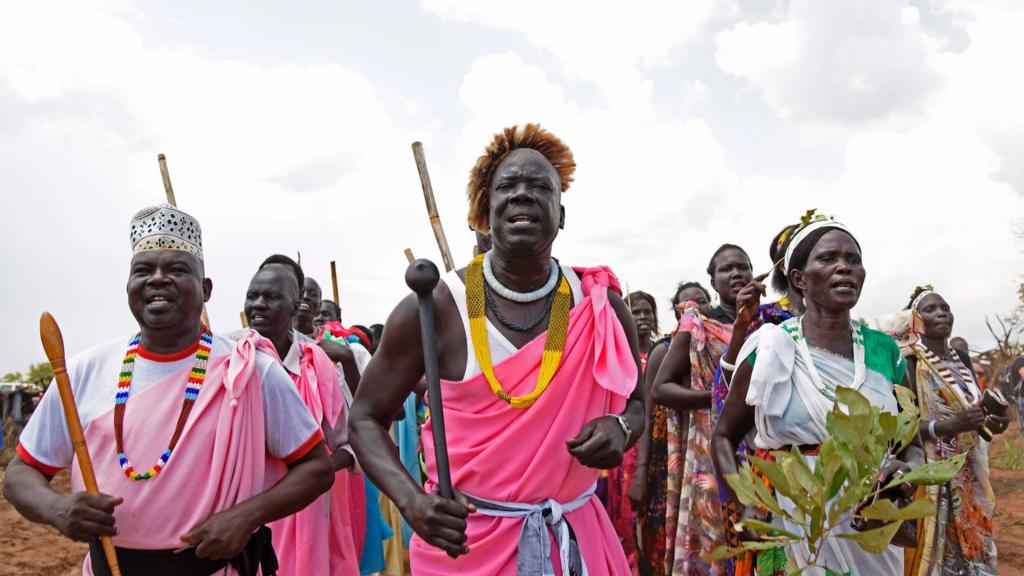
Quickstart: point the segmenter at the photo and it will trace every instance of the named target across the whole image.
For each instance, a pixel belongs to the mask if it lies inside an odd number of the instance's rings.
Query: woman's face
[[[681,304],[690,301],[696,302],[701,309],[709,304],[708,299],[704,291],[694,286],[692,286],[683,290],[678,293],[677,301]]]
[[[937,339],[946,339],[951,335],[953,326],[954,317],[949,305],[941,295],[933,293],[926,296],[918,303],[917,310],[924,323],[924,336]]]
[[[831,230],[823,235],[810,252],[807,262],[802,270],[795,270],[791,272],[790,282],[804,295],[805,306],[813,303],[824,309],[833,310],[850,310],[857,304],[866,274],[862,263],[860,249],[852,237],[842,230]]]
[[[751,266],[746,254],[739,250],[732,248],[723,251],[714,258],[715,270],[712,280],[712,287],[719,295],[721,302],[730,305],[734,305],[739,292],[753,279]]]
[[[631,311],[637,330],[638,336],[645,339],[650,337],[654,330],[654,326],[655,318],[653,310],[649,302],[645,299],[639,298],[635,298],[631,307]]]

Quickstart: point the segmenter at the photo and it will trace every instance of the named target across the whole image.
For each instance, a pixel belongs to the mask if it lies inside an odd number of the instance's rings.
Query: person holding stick
[[[594,491],[601,469],[615,468],[643,431],[644,415],[639,352],[633,318],[622,299],[617,279],[607,268],[569,268],[551,258],[553,244],[565,220],[561,197],[571,182],[575,166],[570,149],[554,135],[535,124],[508,128],[496,135],[471,172],[468,190],[471,227],[491,235],[492,249],[474,258],[468,267],[447,274],[432,292],[437,356],[455,499],[446,499],[435,491],[438,478],[431,419],[425,426],[423,438],[429,480],[424,488],[405,471],[387,431],[402,402],[424,374],[425,363],[416,296],[402,300],[388,319],[379,348],[367,368],[352,409],[351,439],[363,468],[397,506],[415,532],[410,548],[412,572],[420,576],[462,574],[586,574],[597,576],[625,574],[630,571],[620,542]]]
[[[94,543],[83,567],[83,574],[110,574],[96,537],[112,535],[121,569],[127,574],[207,575],[220,570],[239,574],[272,573],[277,569],[267,523],[302,509],[330,487],[333,475],[321,432],[283,368],[256,348],[256,333],[250,331],[239,343],[212,333],[200,321],[201,312],[212,291],[212,282],[205,276],[200,228],[196,219],[166,204],[142,210],[132,219],[130,235],[133,252],[127,285],[128,304],[139,325],[138,334],[99,345],[69,359],[67,368],[98,483],[105,493],[97,496],[84,494],[81,476],[73,471],[71,496],[60,495],[48,485],[55,473],[74,464],[74,453],[56,385],[50,387],[21,436],[17,456],[7,469],[3,495],[29,520],[50,524],[72,539]]]

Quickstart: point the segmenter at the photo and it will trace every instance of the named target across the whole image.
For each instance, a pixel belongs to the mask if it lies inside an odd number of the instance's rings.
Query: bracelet
[[[933,419],[930,422],[928,426],[928,432],[930,436],[933,440],[937,441],[940,439],[936,433],[935,429],[937,421]]]
[[[723,370],[727,370],[733,373],[736,369],[736,366],[725,361],[724,356],[720,358],[720,365]]]

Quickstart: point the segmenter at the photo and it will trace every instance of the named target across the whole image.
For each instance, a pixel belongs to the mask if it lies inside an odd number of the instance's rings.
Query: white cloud
[[[917,114],[922,100],[937,86],[937,78],[927,58],[936,41],[929,38],[922,26],[916,9],[901,1],[869,0],[854,2],[839,0],[794,0],[787,5],[784,20],[776,22],[739,23],[714,35],[716,61],[724,72],[743,78],[758,89],[783,118],[816,125],[853,124],[882,119],[898,114]]]
[[[424,8],[448,20],[473,22],[522,34],[533,45],[553,55],[567,77],[594,82],[608,101],[621,105],[644,103],[648,98],[653,87],[645,71],[662,68],[677,60],[679,52],[702,37],[706,25],[715,15],[729,11],[733,4],[704,0],[677,2],[670,0],[640,0],[626,5],[611,0],[551,2],[528,0],[517,2],[514,6],[495,0],[421,0]]]

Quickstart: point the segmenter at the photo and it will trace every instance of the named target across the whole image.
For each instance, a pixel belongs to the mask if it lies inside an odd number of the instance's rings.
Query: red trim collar
[[[58,473],[62,468],[47,465],[34,458],[20,442],[16,448],[16,452],[23,462],[41,472],[46,476],[51,477]]]
[[[195,354],[199,346],[199,335],[196,340],[190,345],[184,349],[177,352],[162,354],[156,353],[145,349],[140,342],[137,351],[137,356],[144,358],[144,359],[156,362],[174,362],[182,360]],[[201,326],[201,333],[209,330],[205,326]]]

